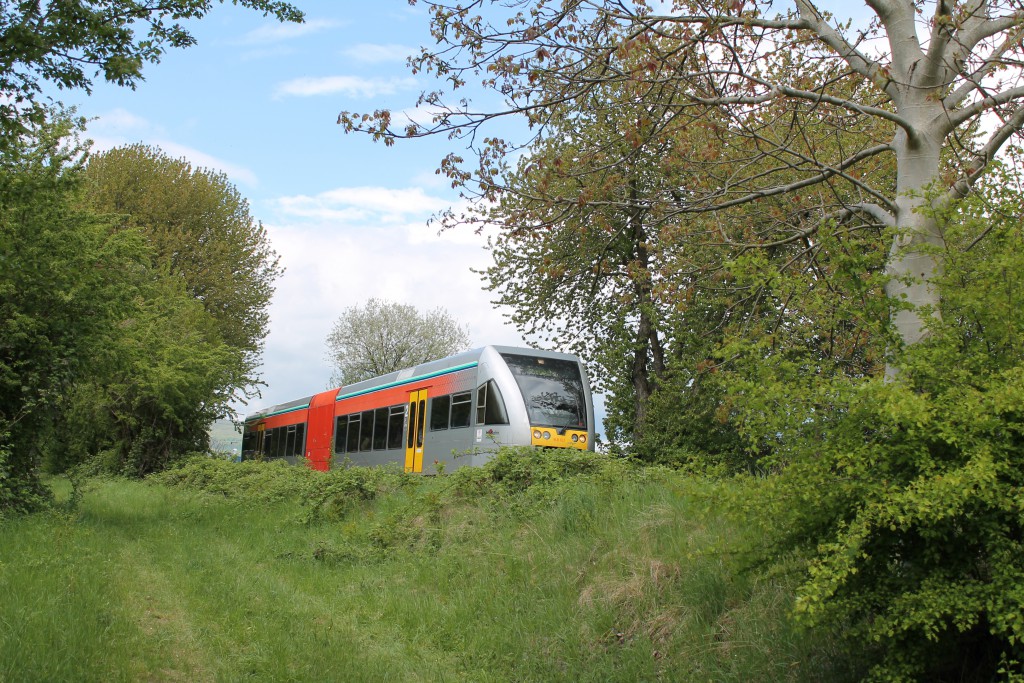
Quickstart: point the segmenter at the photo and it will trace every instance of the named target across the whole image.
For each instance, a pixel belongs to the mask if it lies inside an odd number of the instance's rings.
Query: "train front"
[[[553,352],[497,347],[493,347],[499,356],[503,367],[499,381],[503,392],[514,393],[521,397],[521,401],[508,400],[510,425],[516,433],[515,442],[539,446],[595,450],[594,412],[589,382],[584,368],[575,356]]]

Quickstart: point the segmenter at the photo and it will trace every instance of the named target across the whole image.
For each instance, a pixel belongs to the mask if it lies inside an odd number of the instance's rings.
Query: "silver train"
[[[500,445],[520,445],[595,450],[594,405],[586,371],[577,357],[569,354],[503,346],[487,346],[255,412],[245,419],[243,438],[243,460],[280,458],[319,470],[351,464],[373,466],[393,463],[402,465],[407,472],[433,473],[465,466],[478,466],[488,461]]]

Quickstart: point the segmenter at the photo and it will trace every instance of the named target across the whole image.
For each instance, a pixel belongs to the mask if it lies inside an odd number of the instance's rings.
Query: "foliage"
[[[132,306],[132,277],[144,248],[136,234],[115,232],[76,205],[75,196],[79,181],[82,150],[74,136],[80,123],[56,112],[53,121],[32,128],[32,134],[17,138],[0,159],[0,320],[0,477],[0,512],[38,507],[44,495],[37,478],[37,469],[59,410],[60,399],[66,386],[88,375],[105,351],[105,339]]]
[[[223,387],[230,392],[251,384],[268,327],[268,307],[274,291],[274,281],[283,273],[264,227],[250,215],[248,203],[223,172],[195,168],[185,159],[172,159],[156,148],[137,144],[93,154],[85,170],[85,193],[89,206],[96,212],[118,218],[124,227],[135,228],[145,235],[154,252],[154,267],[171,278],[183,280],[187,294],[203,304],[224,343],[244,355],[240,385]]]
[[[141,79],[142,64],[158,62],[167,48],[185,47],[195,42],[181,22],[204,17],[211,7],[207,0],[177,0],[156,4],[124,0],[88,0],[84,2],[4,3],[0,9],[0,244],[0,406],[0,513],[35,508],[47,499],[36,472],[46,450],[53,462],[70,462],[52,428],[65,422],[68,409],[58,406],[74,383],[92,381],[92,373],[111,365],[106,339],[131,318],[130,310],[139,303],[136,288],[145,280],[146,246],[134,230],[115,231],[77,203],[83,148],[74,137],[83,124],[37,102],[45,84],[89,90],[97,74],[114,83],[132,87]],[[236,4],[275,16],[280,21],[302,21],[301,12],[279,0],[233,0]],[[148,421],[133,431],[148,433],[147,443],[161,443],[160,427]],[[156,406],[155,413],[167,418],[167,404]]]
[[[326,341],[328,358],[335,368],[331,384],[345,385],[385,374],[432,360],[449,356],[468,349],[469,335],[446,310],[439,308],[421,314],[414,306],[371,298],[362,306],[348,307],[337,319]]]
[[[903,343],[916,344],[926,332],[927,316],[940,315],[941,303],[932,281],[943,271],[942,233],[930,210],[947,207],[969,193],[1010,139],[1024,127],[1024,93],[1021,70],[1005,69],[1006,59],[1019,59],[1024,48],[1015,37],[1024,21],[1013,1],[917,3],[911,0],[881,0],[870,5],[871,21],[861,30],[821,9],[811,0],[798,0],[789,13],[767,1],[748,5],[730,0],[678,0],[669,7],[645,2],[532,0],[527,6],[498,2],[446,3],[426,1],[436,45],[425,46],[411,68],[436,75],[443,85],[419,98],[434,114],[429,122],[398,126],[387,109],[368,114],[341,112],[339,122],[349,131],[362,131],[384,141],[440,134],[470,146],[468,159],[452,151],[439,167],[468,198],[494,202],[518,188],[502,179],[508,163],[528,143],[562,127],[564,109],[583,110],[603,88],[620,94],[599,96],[595,114],[614,121],[628,144],[595,167],[598,178],[619,173],[647,157],[645,130],[668,136],[705,134],[711,144],[671,150],[690,154],[676,163],[697,163],[701,172],[665,200],[664,216],[709,217],[706,231],[738,250],[771,250],[785,245],[813,259],[817,244],[865,226],[894,228],[885,261],[892,327]],[[594,185],[581,184],[580,192],[564,192],[556,205],[567,212],[574,203],[626,215],[651,205],[625,192],[613,197],[588,192]],[[459,96],[471,79],[497,97],[472,105]],[[753,213],[738,231],[729,214],[742,206]],[[499,125],[503,120],[526,122],[527,126]],[[990,113],[999,125],[983,124]]]
[[[787,154],[824,157],[870,145],[891,135],[890,127],[868,123],[838,130],[825,111],[800,111],[801,136],[789,137],[790,111],[778,104],[752,111],[747,122],[759,138],[742,137],[722,111],[709,108],[698,122],[680,113],[692,105],[688,89],[667,87],[647,99],[638,83],[607,78],[607,71],[634,72],[674,47],[693,60],[693,45],[656,37],[630,43],[599,63],[580,66],[574,77],[592,84],[566,94],[562,78],[545,70],[516,82],[546,102],[542,124],[513,167],[504,156],[488,160],[491,175],[479,180],[479,196],[466,214],[446,216],[447,222],[500,227],[491,245],[494,262],[483,278],[520,330],[574,351],[586,361],[598,388],[610,395],[605,430],[617,447],[653,460],[687,460],[686,454],[662,455],[662,446],[686,450],[682,440],[707,432],[715,436],[691,449],[729,450],[736,457],[739,443],[727,410],[718,410],[722,392],[688,382],[713,372],[716,349],[723,339],[746,328],[771,327],[783,316],[793,318],[822,287],[836,297],[838,286],[832,249],[860,249],[863,256],[879,254],[883,235],[876,227],[850,216],[814,235],[813,222],[829,207],[857,203],[860,191],[846,182],[828,183],[782,199],[770,197],[705,212],[681,208],[715,189],[710,185],[730,158],[747,173],[771,175],[779,182],[799,182],[799,170],[777,168],[777,160],[760,158],[759,139],[786,139]],[[791,78],[826,81],[839,77],[826,66],[792,56],[787,64]],[[863,164],[861,180],[889,190],[893,184],[892,164]],[[850,324],[846,330],[823,328],[818,335],[846,338],[827,353],[843,355],[845,346],[864,346],[861,331]],[[758,251],[758,279],[733,272],[751,264],[750,251]],[[694,75],[694,88],[707,87],[708,77]],[[856,82],[847,82],[836,91],[856,91]],[[626,35],[629,25],[616,27]]]
[[[139,284],[139,304],[130,317],[124,320],[107,340],[110,365],[98,367],[92,376],[75,384],[65,399],[66,412],[61,432],[61,442],[74,462],[97,452],[106,470],[138,476],[159,470],[188,453],[208,448],[207,426],[225,414],[233,394],[231,388],[244,382],[242,353],[220,340],[216,326],[202,304],[184,292],[181,281],[162,277]]]
[[[877,644],[883,654],[871,673],[875,680],[1009,680],[1024,675],[1024,566],[1021,492],[1024,488],[1024,372],[1019,351],[1024,343],[1024,316],[1018,298],[1024,289],[1024,249],[1016,205],[1015,177],[1001,172],[953,213],[939,214],[947,240],[946,269],[939,283],[943,299],[943,317],[931,320],[929,339],[904,350],[899,360],[902,373],[896,378],[798,380],[768,360],[757,380],[739,400],[747,434],[763,441],[766,434],[774,434],[765,463],[782,473],[768,482],[764,505],[745,502],[765,524],[778,552],[800,547],[814,552],[806,579],[798,591],[796,616],[806,624],[847,623],[852,637]]]
[[[182,22],[202,18],[210,11],[209,0],[173,0],[156,4],[134,0],[86,0],[74,2],[4,2],[0,11],[0,93],[4,96],[0,108],[0,141],[6,143],[45,118],[45,110],[35,103],[46,81],[62,89],[83,89],[90,93],[94,77],[101,75],[108,82],[133,88],[141,80],[143,64],[158,62],[169,48],[185,48],[196,42]],[[276,0],[232,0],[234,4],[275,16],[279,21],[302,22],[303,14],[290,4]]]
[[[104,469],[137,476],[158,470],[186,454],[208,448],[207,426],[229,412],[231,402],[253,385],[274,278],[281,272],[262,228],[250,218],[246,202],[222,174],[193,170],[187,162],[169,159],[151,148],[137,146],[111,150],[91,159],[84,173],[84,200],[90,211],[102,211],[114,225],[112,235],[146,240],[130,267],[119,271],[132,296],[119,319],[104,332],[102,347],[94,350],[88,374],[67,380],[55,425],[55,440],[49,450],[48,467],[59,472],[97,454]]]

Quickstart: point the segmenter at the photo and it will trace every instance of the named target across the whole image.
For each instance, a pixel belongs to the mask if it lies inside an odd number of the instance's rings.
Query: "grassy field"
[[[232,464],[209,460],[155,482],[93,481],[76,510],[0,522],[0,681],[797,681],[842,680],[856,676],[826,634],[796,632],[785,618],[791,595],[784,573],[742,572],[729,557],[743,543],[744,531],[713,512],[717,486],[663,470],[640,470],[609,461],[583,467],[572,461],[560,468],[521,462],[427,479],[390,472],[354,470],[325,474],[255,463]],[[57,482],[59,494],[68,496],[67,483]]]

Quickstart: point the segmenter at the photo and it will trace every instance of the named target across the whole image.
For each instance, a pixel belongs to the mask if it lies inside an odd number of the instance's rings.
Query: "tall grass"
[[[78,511],[0,522],[0,681],[209,681],[261,680],[430,681],[800,681],[853,678],[855,674],[827,634],[795,632],[786,618],[791,596],[785,572],[743,572],[731,554],[744,543],[745,529],[714,511],[721,484],[696,480],[665,470],[641,470],[618,461],[524,452],[508,454],[487,468],[427,479],[392,471],[354,469],[322,474],[294,468],[201,461],[147,483],[102,480],[86,493]]]

